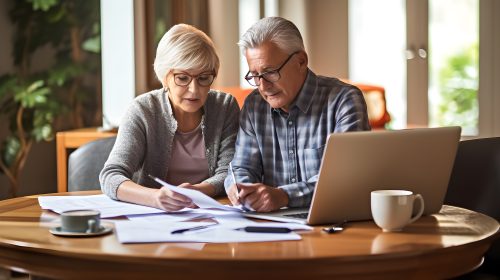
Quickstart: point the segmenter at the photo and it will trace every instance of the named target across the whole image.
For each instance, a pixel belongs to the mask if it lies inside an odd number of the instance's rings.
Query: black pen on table
[[[207,225],[197,226],[192,228],[180,229],[172,231],[171,234],[178,234],[191,231],[195,231],[207,228],[216,224],[209,224],[211,225]]]
[[[288,228],[284,227],[271,227],[253,226],[249,226],[239,229],[247,232],[260,233],[290,233],[292,230]]]
[[[237,192],[236,190],[237,197],[239,200],[239,193],[240,189],[238,188],[238,184],[236,180],[235,174],[233,169],[232,166],[231,162],[229,163],[229,167],[231,174],[232,178],[236,187]],[[251,209],[250,209],[243,204],[245,203],[241,203],[243,211],[251,211]]]

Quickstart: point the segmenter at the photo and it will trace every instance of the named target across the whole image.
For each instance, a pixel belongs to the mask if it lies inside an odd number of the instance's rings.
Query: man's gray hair
[[[154,65],[154,70],[158,79],[161,83],[172,69],[189,70],[213,71],[217,75],[220,63],[212,40],[202,31],[193,26],[185,24],[177,24],[164,34],[158,45]]]
[[[305,51],[303,40],[298,28],[290,21],[280,17],[267,17],[258,21],[249,28],[243,35],[238,43],[240,47],[241,52],[245,55],[246,50],[258,47],[267,42],[272,42],[280,49],[290,54],[300,50]]]

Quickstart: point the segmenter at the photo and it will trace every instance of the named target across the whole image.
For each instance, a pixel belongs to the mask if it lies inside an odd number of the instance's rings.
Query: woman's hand
[[[195,206],[191,199],[181,194],[172,191],[165,187],[162,187],[155,192],[153,196],[154,204],[156,208],[162,209],[168,211],[175,211],[180,210],[187,207],[190,208],[194,208]],[[188,183],[184,183],[178,186],[183,187],[191,188],[193,186]]]
[[[144,187],[129,180],[123,182],[119,187],[117,191],[117,196],[119,200],[148,206],[157,208],[168,211],[177,211],[187,207],[192,208],[198,207],[192,202],[192,200],[184,195],[174,192],[165,187],[158,189]],[[207,183],[202,183],[193,185],[189,183],[182,183],[178,187],[198,190],[211,197],[215,196],[216,192],[215,186]]]
[[[165,187],[163,187],[157,191],[154,196],[154,201],[155,207],[168,211],[176,211],[185,208],[196,208],[197,206],[193,203],[191,199],[181,194],[172,191]],[[215,194],[215,188],[213,185],[206,183],[195,184],[193,185],[189,183],[185,183],[178,185],[178,187],[191,189],[200,191],[209,196],[213,197]]]

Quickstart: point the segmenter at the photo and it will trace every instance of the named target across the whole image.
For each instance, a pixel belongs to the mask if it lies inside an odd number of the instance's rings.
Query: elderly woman
[[[158,46],[154,66],[157,77],[162,83],[163,88],[140,95],[132,103],[122,121],[114,147],[100,174],[100,181],[103,192],[113,199],[149,206],[171,211],[194,206],[190,199],[161,186],[150,178],[148,174],[158,177],[172,184],[187,188],[198,190],[212,197],[224,194],[223,183],[227,173],[228,165],[234,155],[234,145],[238,128],[239,108],[233,96],[210,89],[219,69],[219,60],[212,41],[206,34],[192,26],[184,24],[174,25],[163,37]]]

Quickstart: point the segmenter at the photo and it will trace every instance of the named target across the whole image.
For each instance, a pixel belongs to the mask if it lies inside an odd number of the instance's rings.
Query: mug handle
[[[415,198],[414,202],[418,200],[420,201],[420,208],[418,212],[408,223],[409,224],[414,222],[421,217],[424,211],[424,202],[423,197],[419,194],[415,194]]]
[[[93,233],[97,232],[97,223],[95,219],[91,219],[89,220],[88,221],[88,228],[86,232],[87,233]]]

